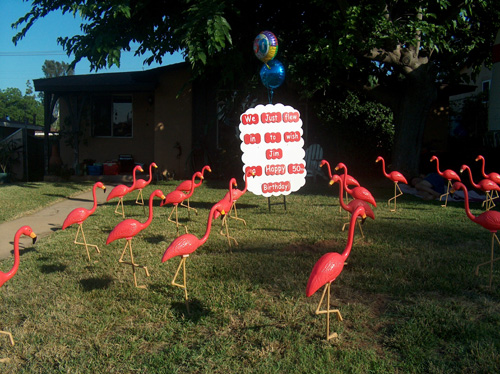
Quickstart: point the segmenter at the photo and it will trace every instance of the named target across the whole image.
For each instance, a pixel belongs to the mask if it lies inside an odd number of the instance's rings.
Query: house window
[[[132,137],[133,133],[132,97],[129,95],[99,95],[93,97],[93,136],[98,137]]]

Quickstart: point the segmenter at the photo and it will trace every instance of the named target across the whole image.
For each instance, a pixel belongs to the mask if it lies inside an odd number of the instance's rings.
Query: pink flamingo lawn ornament
[[[476,162],[478,161],[482,161],[482,166],[481,170],[483,177],[491,180],[497,184],[498,185],[500,185],[500,174],[496,173],[497,172],[492,172],[488,174],[485,173],[485,160],[483,156],[482,155],[478,155],[475,160]],[[500,197],[498,191],[495,191],[495,197],[494,195],[493,199]]]
[[[68,227],[76,223],[78,224],[78,229],[74,241],[75,244],[80,245],[84,245],[86,249],[88,260],[91,261],[91,259],[88,247],[94,247],[99,254],[100,252],[98,246],[93,244],[88,244],[85,237],[83,227],[83,222],[91,215],[95,212],[97,206],[96,189],[100,188],[106,191],[106,187],[104,186],[102,182],[96,182],[93,187],[92,191],[93,199],[93,205],[91,209],[80,208],[76,208],[70,212],[66,218],[63,223],[62,229],[64,230]],[[77,240],[80,232],[82,233],[83,242],[78,242]]]
[[[495,240],[500,246],[500,242],[497,235],[497,232],[500,228],[500,212],[494,211],[492,210],[486,211],[475,217],[470,210],[469,205],[468,192],[466,187],[460,182],[456,182],[452,186],[453,190],[463,190],[464,194],[465,204],[465,210],[466,214],[470,220],[478,224],[488,230],[492,233],[492,239],[490,260],[486,262],[477,265],[476,270],[476,275],[478,275],[479,267],[485,265],[490,264],[490,273],[489,286],[491,287],[492,282],[493,262],[497,261],[500,257],[494,258],[494,250]]]
[[[343,188],[342,179],[337,175],[333,175],[329,185],[332,185],[337,182],[339,182],[339,201],[342,208],[346,211],[352,214],[360,205],[364,208],[366,216],[374,220],[375,216],[373,211],[368,203],[365,201],[358,199],[351,200],[348,204],[345,204],[342,197],[343,193]],[[364,234],[360,223],[364,223],[364,219],[362,219],[361,222],[357,221],[360,232],[362,237],[364,238]],[[349,225],[351,221],[344,223],[342,230],[343,232],[345,229],[345,227]]]
[[[145,211],[143,195],[142,190],[146,187],[151,183],[153,174],[152,171],[153,166],[155,169],[159,167],[154,162],[150,164],[149,169],[149,178],[147,181],[143,179],[140,179],[136,180],[135,185],[135,189],[139,191],[138,195],[136,199],[136,204],[142,205],[144,207],[144,211]],[[139,202],[139,197],[141,200],[141,202]]]
[[[212,220],[217,209],[221,209],[223,216],[226,213],[216,203],[211,209],[208,217],[206,230],[204,235],[199,240],[195,235],[187,233],[176,238],[168,247],[164,253],[161,261],[162,263],[174,257],[181,256],[181,260],[173,278],[171,282],[172,285],[183,289],[185,294],[185,300],[187,309],[189,313],[187,285],[186,278],[186,270],[185,263],[190,254],[191,254],[205,243],[210,235]],[[181,284],[177,283],[176,280],[182,267],[183,271],[183,283]]]
[[[251,176],[255,176],[255,172],[251,170],[249,170],[244,176],[245,182],[245,186],[243,190],[236,189],[232,189],[232,198],[233,202],[229,211],[227,214],[228,217],[238,220],[242,221],[246,227],[246,221],[238,216],[237,211],[236,205],[236,201],[247,192],[248,186],[248,177]],[[231,199],[229,190],[224,197],[223,199],[227,200]],[[230,215],[232,210],[234,210],[234,216]]]
[[[120,258],[118,262],[122,263],[132,265],[134,283],[137,288],[146,288],[146,285],[138,286],[137,282],[136,271],[135,272],[136,267],[140,267],[144,269],[147,277],[149,277],[149,273],[147,267],[135,263],[134,260],[131,242],[133,237],[149,226],[153,218],[153,201],[154,197],[158,197],[163,200],[165,196],[161,190],[156,190],[151,193],[149,200],[149,214],[147,220],[143,223],[140,222],[134,219],[128,219],[124,220],[117,225],[115,227],[108,236],[106,243],[107,245],[116,240],[126,238],[126,243]],[[123,260],[127,247],[129,248],[130,258],[130,263]]]
[[[180,191],[181,191],[186,194],[188,194],[191,190],[192,184],[193,184],[192,180],[185,180],[178,185],[175,190]],[[197,211],[195,208],[191,208],[189,198],[187,198],[186,201],[187,204],[184,204],[184,202],[181,202],[180,205],[187,208],[188,210],[188,218],[190,218],[189,212],[190,210],[194,210],[197,215]],[[204,179],[204,172],[206,171],[210,172],[212,171],[209,165],[206,165],[202,168],[201,173]],[[195,184],[195,188],[196,188],[201,185],[201,183],[199,184]]]
[[[105,201],[109,201],[117,197],[120,198],[115,209],[116,214],[122,214],[123,218],[125,218],[123,203],[123,197],[127,194],[135,190],[136,186],[136,171],[143,172],[142,166],[138,165],[133,168],[133,184],[129,187],[125,185],[121,184],[113,188]],[[121,213],[118,210],[118,208],[121,204]]]
[[[326,340],[339,336],[335,333],[330,334],[330,313],[336,313],[339,322],[343,320],[339,309],[330,309],[330,295],[331,283],[339,276],[350,253],[353,245],[354,231],[358,216],[365,218],[365,212],[363,207],[359,206],[354,211],[351,217],[351,221],[348,234],[347,244],[342,254],[335,252],[326,253],[315,264],[310,275],[306,288],[306,296],[310,298],[320,287],[325,286],[323,293],[316,309],[315,314],[326,314]],[[327,294],[326,309],[320,310],[326,293]]]
[[[439,200],[441,201],[441,200],[445,195],[446,197],[445,204],[441,206],[446,207],[447,205],[448,197],[450,192],[450,188],[452,188],[452,180],[455,180],[460,182],[461,180],[458,174],[452,170],[451,169],[447,169],[442,172],[439,169],[439,159],[434,154],[429,161],[431,162],[435,160],[436,162],[437,173],[448,181],[446,194],[445,193],[441,195]]]
[[[345,176],[344,174],[340,174],[340,176],[342,183],[344,183],[344,179],[346,180],[345,183],[347,186],[352,186],[359,187],[360,185],[358,181],[353,177],[349,175]],[[328,174],[331,182],[332,179],[332,175],[331,168],[329,162],[325,160],[321,160],[320,165],[318,166],[323,167],[325,164],[327,167]],[[348,193],[346,189],[345,194],[344,202],[348,203]],[[342,207],[339,207],[339,212],[341,211]]]
[[[214,211],[214,218],[216,219],[220,216],[222,217],[221,224],[220,235],[227,237],[229,246],[231,249],[231,238],[237,247],[238,243],[237,240],[233,237],[229,235],[228,225],[227,220],[227,213],[231,209],[233,202],[234,193],[233,192],[233,187],[237,187],[237,183],[235,178],[231,178],[229,182],[229,191],[228,193],[229,199],[226,198],[227,193],[224,198],[223,198],[216,204],[218,208]],[[224,226],[226,229],[226,234],[223,233]]]
[[[388,205],[390,209],[390,202],[394,199],[394,208],[389,211],[396,211],[396,202],[398,196],[404,195],[400,188],[398,184],[400,182],[405,184],[409,184],[403,174],[397,171],[393,171],[389,173],[386,172],[385,162],[384,157],[378,156],[375,162],[382,161],[382,169],[384,176],[394,182],[394,196],[388,200]]]
[[[344,188],[354,199],[358,199],[363,200],[371,204],[376,208],[376,202],[374,198],[370,192],[365,188],[360,186],[349,189],[347,185],[347,179],[348,171],[346,165],[340,162],[334,169],[337,170],[344,169]]]
[[[486,210],[490,210],[492,208],[496,206],[493,200],[493,191],[499,192],[500,188],[495,182],[491,180],[486,178],[481,180],[476,184],[473,180],[472,173],[470,167],[466,165],[462,165],[460,169],[460,173],[462,173],[466,170],[468,171],[470,182],[474,188],[478,189],[485,193],[486,197],[482,204]]]
[[[178,205],[184,201],[192,196],[195,188],[201,185],[203,178],[201,172],[196,172],[192,177],[191,182],[192,180],[191,189],[187,195],[179,190],[175,190],[167,194],[165,200],[164,199],[160,205],[161,206],[172,204],[173,208],[167,219],[168,221],[176,223],[177,233],[178,235],[179,229],[179,225],[183,226],[185,228],[185,232],[188,233],[188,229],[186,225],[179,224],[178,220]],[[172,220],[171,217],[175,211],[175,221]],[[200,183],[195,183],[196,178],[200,179]]]
[[[32,230],[30,226],[23,226],[18,229],[14,237],[14,262],[13,266],[9,272],[5,273],[0,271],[0,287],[9,280],[15,275],[19,267],[20,261],[19,246],[19,242],[21,235],[30,236],[34,245],[35,244],[37,236]],[[12,345],[14,345],[14,341],[11,333],[6,331],[0,331],[0,333],[8,336]]]

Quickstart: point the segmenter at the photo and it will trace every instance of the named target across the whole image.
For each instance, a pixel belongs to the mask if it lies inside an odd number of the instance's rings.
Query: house
[[[85,173],[85,166],[92,162],[105,164],[104,172],[114,173],[117,169],[114,165],[119,165],[118,172],[129,173],[135,163],[143,164],[146,168],[152,161],[159,165],[158,172],[164,175],[168,173],[183,179],[192,173],[191,152],[195,131],[211,119],[206,113],[207,100],[202,96],[207,94],[202,86],[197,90],[191,82],[191,73],[189,65],[185,62],[144,71],[66,76],[34,80],[35,90],[44,92],[45,120],[45,155],[46,173],[50,172],[49,158],[52,152],[52,145],[48,137],[50,126],[54,119],[52,114],[57,101],[59,101],[60,132],[59,155],[63,165],[74,170],[77,175]]]

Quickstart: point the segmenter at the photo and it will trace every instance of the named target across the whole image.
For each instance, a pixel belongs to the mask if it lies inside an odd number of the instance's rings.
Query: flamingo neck
[[[229,187],[229,200],[231,204],[232,204],[234,200],[233,191],[233,186],[232,182],[230,182]]]
[[[152,221],[153,217],[153,201],[155,194],[153,191],[149,199],[149,210],[148,219],[143,223],[143,227],[145,227],[149,226]]]
[[[193,175],[191,182],[191,188],[189,192],[186,196],[186,199],[192,196],[193,193],[195,188],[201,185],[201,181],[199,185],[196,185],[195,183],[196,175]]]
[[[206,231],[202,238],[200,240],[202,244],[206,242],[209,236],[211,230],[211,226],[214,215],[215,212],[217,208],[217,204],[213,206],[210,211],[207,223]]]
[[[436,167],[437,173],[441,176],[443,176],[443,173],[440,171],[439,166],[439,159],[437,158],[435,158],[436,163]]]
[[[467,167],[466,168],[468,172],[470,181],[472,185],[476,188],[480,188],[480,186],[476,184],[473,180],[472,174],[470,169],[471,168]]]
[[[462,189],[464,193],[464,202],[466,214],[472,221],[475,221],[476,217],[474,216],[470,210],[469,204],[468,193],[467,189],[464,187]]]
[[[483,158],[481,158],[482,164],[482,174],[484,178],[488,178],[488,175],[486,175],[485,170],[485,159]]]
[[[339,182],[339,200],[340,204],[344,210],[348,210],[348,208],[343,199],[343,182],[341,179]]]
[[[245,194],[247,190],[248,186],[248,176],[249,175],[245,174],[245,186],[243,190],[241,191],[243,195],[244,194]]]
[[[153,165],[151,164],[150,163],[149,170],[149,178],[147,182],[147,184],[150,184],[152,180],[152,169]]]
[[[359,208],[353,212],[349,226],[348,235],[348,240],[345,248],[342,254],[344,261],[346,261],[350,254],[352,247],[354,238],[354,234],[356,223],[357,218],[359,215],[359,211],[363,208]]]
[[[93,197],[93,205],[90,211],[92,215],[95,212],[97,205],[96,191],[97,185],[95,185],[94,184],[92,193]]]
[[[332,179],[332,174],[330,165],[328,161],[325,161],[325,165],[327,166],[328,174],[329,174],[329,178]]]
[[[385,161],[382,157],[381,159],[382,165],[382,170],[385,177],[389,178],[389,176],[387,172],[386,173]]]
[[[12,278],[16,273],[19,267],[20,262],[19,245],[19,241],[22,234],[19,230],[15,235],[14,242],[14,262],[13,266],[10,271],[8,271],[5,275],[4,281],[6,281]]]

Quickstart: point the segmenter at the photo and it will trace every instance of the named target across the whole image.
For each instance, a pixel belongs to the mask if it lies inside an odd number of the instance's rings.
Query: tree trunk
[[[421,66],[406,77],[397,91],[398,98],[396,104],[393,108],[395,125],[395,135],[394,144],[392,152],[392,162],[394,169],[401,172],[410,178],[419,174],[419,166],[422,139],[427,117],[432,104],[437,96],[437,92],[434,75],[429,72],[429,63]]]

